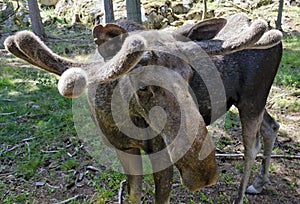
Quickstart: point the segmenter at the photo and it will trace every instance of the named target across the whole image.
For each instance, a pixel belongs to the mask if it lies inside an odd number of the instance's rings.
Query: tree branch
[[[244,154],[237,154],[233,153],[231,154],[216,154],[216,157],[219,158],[238,159],[242,159],[244,158]],[[271,158],[276,158],[293,159],[300,159],[300,155],[271,155]],[[258,154],[256,158],[264,158],[264,156],[262,154]]]

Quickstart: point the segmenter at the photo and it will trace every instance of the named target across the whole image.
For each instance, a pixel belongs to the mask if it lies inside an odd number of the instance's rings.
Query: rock
[[[38,0],[38,3],[43,6],[55,6],[58,2],[60,0]]]
[[[182,14],[186,14],[190,11],[191,7],[190,5],[179,3],[176,4],[172,6],[173,13],[178,15]]]
[[[193,12],[188,13],[185,17],[185,20],[201,20],[202,18],[202,11],[195,11]]]
[[[2,3],[4,4],[1,4],[0,9],[0,19],[5,19],[9,17],[14,11],[14,7],[12,2],[7,2],[6,4]]]
[[[79,22],[83,23],[84,24],[90,24],[94,25],[96,24],[103,23],[104,21],[103,17],[104,13],[101,11],[101,7],[100,2],[91,0],[81,0],[83,1],[75,0],[60,0],[57,4],[54,12],[58,15],[61,16],[67,16],[67,14],[71,16],[71,19],[69,19],[72,23]]]
[[[21,11],[18,11],[15,15],[11,17],[12,20],[10,24],[12,24],[9,26],[18,25],[16,26],[20,26],[24,27],[22,26],[28,27],[30,24],[30,20],[28,11],[24,10],[19,10]],[[9,20],[8,22],[10,22]]]
[[[147,17],[148,18],[147,22],[148,20],[148,28],[151,29],[158,29],[162,28],[163,21],[165,18],[161,15],[156,12],[158,11],[152,10]]]
[[[45,184],[45,182],[39,182],[41,181],[37,182],[36,181],[35,186],[44,186]]]
[[[296,6],[300,7],[300,0],[289,0],[289,4],[292,6]]]
[[[175,21],[170,24],[173,26],[178,27],[182,25],[183,25],[184,22],[182,21]]]

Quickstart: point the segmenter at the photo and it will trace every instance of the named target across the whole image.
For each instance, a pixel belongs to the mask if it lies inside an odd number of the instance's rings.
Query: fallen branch
[[[59,186],[53,186],[49,184],[46,182],[46,185],[51,188],[55,189],[59,189],[63,187]]]
[[[123,194],[125,189],[126,181],[127,180],[123,180],[120,184],[120,188],[118,192],[118,204],[123,204]]]
[[[87,166],[86,169],[89,170],[101,172],[101,169],[98,168],[93,166]]]
[[[278,99],[279,98],[290,96],[292,96],[296,94],[298,92],[288,92],[290,93],[285,93],[276,95],[271,98],[268,102],[269,103],[270,103]]]
[[[8,122],[4,122],[6,123],[0,123],[0,127],[6,126],[12,123]]]
[[[22,140],[23,143],[16,145],[9,149],[4,152],[7,153],[16,149],[17,148],[24,146],[26,144],[28,148],[28,155],[30,159],[30,147],[28,141],[30,141],[36,138],[34,137],[30,137],[32,138],[26,138]]]
[[[75,195],[77,196],[72,197],[60,202],[55,203],[57,204],[62,204],[67,203],[76,199],[80,196],[79,195]]]
[[[4,201],[6,197],[10,192],[9,189],[8,191],[6,191],[2,198]]]
[[[18,112],[10,112],[6,113],[0,113],[0,116],[6,116],[16,114]]]
[[[15,100],[3,98],[0,98],[0,101],[10,102],[14,102]]]
[[[20,7],[19,1],[17,0],[17,8],[13,11],[9,13],[6,13],[4,17],[2,14],[0,21],[0,23],[2,23],[9,19],[10,17],[16,14]]]
[[[248,13],[250,13],[250,11],[244,8],[243,8],[236,4],[232,2],[229,2],[232,6],[236,8],[241,10],[242,11]]]
[[[13,122],[10,122],[0,123],[0,127],[5,126],[12,124],[18,124],[27,122],[27,119],[31,118],[35,118],[39,116],[40,115],[27,115],[29,114],[25,115],[27,114],[21,116],[17,116],[17,120]]]
[[[233,154],[216,154],[216,157],[221,158],[225,158],[223,157],[228,158],[239,159],[244,158],[244,154],[237,154],[231,153]],[[271,158],[276,158],[293,159],[300,159],[300,155],[271,155]],[[261,154],[258,154],[256,158],[263,158],[265,157]]]
[[[26,141],[25,142],[26,146],[27,145],[28,156],[28,160],[30,160],[31,151],[29,143]]]
[[[69,153],[67,153],[69,157],[72,157],[70,158],[74,157],[83,146],[82,144],[80,147],[75,147],[75,151],[72,153],[67,152]]]
[[[35,138],[37,137],[32,137],[30,138],[26,138],[21,141],[26,142],[36,139]]]
[[[9,149],[4,152],[7,153],[14,150],[19,147],[21,147],[25,145],[25,143],[20,144],[16,145]]]
[[[173,183],[172,186],[174,188],[176,188],[180,186],[182,184],[178,183]]]
[[[50,151],[45,150],[41,150],[41,153],[47,154],[50,153],[57,153],[61,151],[55,150],[48,150]]]

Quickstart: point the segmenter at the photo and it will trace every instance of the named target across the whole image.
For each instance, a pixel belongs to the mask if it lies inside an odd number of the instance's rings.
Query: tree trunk
[[[134,21],[138,23],[142,23],[141,14],[141,5],[140,0],[126,0],[127,17],[128,20],[130,20]]]
[[[109,23],[114,22],[114,17],[113,2],[112,0],[104,0],[104,4],[105,16],[105,23]]]
[[[279,4],[278,13],[276,24],[276,29],[283,31],[282,30],[282,16],[283,10],[284,0],[279,0]]]
[[[39,9],[37,2],[37,0],[28,0],[29,14],[31,20],[32,30],[33,32],[43,40],[47,39],[47,36],[45,32],[44,27],[42,23],[42,22]]]
[[[202,21],[206,19],[207,13],[207,0],[203,0],[203,10],[202,17]]]

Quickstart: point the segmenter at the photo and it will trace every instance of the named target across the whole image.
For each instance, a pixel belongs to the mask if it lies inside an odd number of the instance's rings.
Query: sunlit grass
[[[289,36],[284,38],[283,43],[284,49],[280,69],[279,67],[278,73],[275,79],[275,84],[280,85],[296,88],[300,88],[300,36]]]

